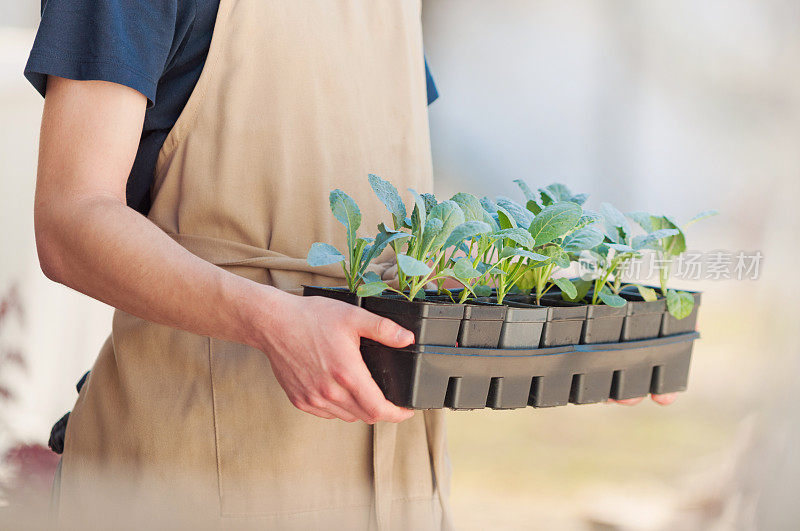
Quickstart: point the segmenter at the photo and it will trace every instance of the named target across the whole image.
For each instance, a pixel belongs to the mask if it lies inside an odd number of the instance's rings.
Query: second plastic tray
[[[361,344],[362,355],[373,377],[388,399],[398,405],[414,409],[478,409],[487,407],[495,409],[514,409],[528,406],[541,407],[602,402],[611,399],[624,399],[686,390],[693,343],[700,334],[692,332],[673,336],[637,341],[588,345],[571,345],[541,349],[487,349],[415,345],[406,349],[394,349],[366,340]]]

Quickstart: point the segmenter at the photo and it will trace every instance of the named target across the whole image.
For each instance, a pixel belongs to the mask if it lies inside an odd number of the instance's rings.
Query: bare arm
[[[412,416],[409,411],[394,406],[383,397],[363,363],[358,350],[359,339],[366,336],[397,348],[413,342],[413,335],[392,322],[340,302],[319,298],[301,299],[234,275],[189,253],[147,219],[125,205],[125,188],[141,135],[146,99],[138,92],[121,85],[99,81],[75,81],[50,76],[42,123],[34,213],[37,248],[43,272],[51,279],[138,317],[195,333],[242,343],[261,349],[268,356],[279,381],[295,406],[321,417],[374,422],[379,420],[400,421]],[[314,322],[301,333],[291,322]]]

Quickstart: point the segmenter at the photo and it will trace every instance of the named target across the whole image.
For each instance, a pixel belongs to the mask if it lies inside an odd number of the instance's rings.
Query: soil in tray
[[[666,310],[666,302],[664,298],[660,298],[655,301],[646,301],[637,293],[631,293],[623,290],[619,294],[628,301],[627,308],[627,313],[624,320],[621,335],[621,341],[628,341],[654,338],[659,336],[662,324],[663,317]]]
[[[360,306],[362,298],[343,287],[330,287],[308,286],[303,286],[303,296],[320,296],[334,299],[358,306]]]
[[[453,346],[457,343],[462,320],[464,313],[464,305],[416,300],[411,301],[398,297],[365,297],[361,303],[364,308],[378,315],[391,319],[403,327],[413,332],[417,344]]]

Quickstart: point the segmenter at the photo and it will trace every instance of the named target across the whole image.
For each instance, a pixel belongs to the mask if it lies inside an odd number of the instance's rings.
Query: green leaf
[[[497,212],[499,223],[501,229],[516,228],[517,226],[516,222],[513,216],[504,208],[500,206],[497,206]]]
[[[421,196],[425,203],[427,213],[430,214],[431,210],[437,205],[437,201],[434,194],[428,193],[422,193]]]
[[[465,219],[464,213],[456,202],[448,200],[434,206],[429,213],[430,219],[438,219],[442,221],[442,227],[431,245],[431,250],[434,251],[441,249],[455,228],[464,223]]]
[[[565,269],[570,266],[570,259],[569,254],[562,250],[563,249],[558,249],[558,252],[553,255],[552,259],[556,265],[560,268]]]
[[[364,283],[379,282],[381,281],[381,277],[376,273],[373,271],[368,271],[362,275],[362,279]]]
[[[533,220],[534,216],[531,212],[517,203],[510,199],[501,196],[497,198],[497,206],[505,209],[514,218],[516,225],[524,228],[528,228]]]
[[[443,224],[442,220],[435,218],[428,219],[423,232],[422,249],[434,250],[435,252],[434,242],[441,232],[442,232]]]
[[[644,231],[648,233],[653,232],[654,229],[652,219],[654,216],[646,212],[640,211],[634,211],[627,214],[628,217],[634,220]]]
[[[397,256],[398,268],[406,275],[412,277],[425,276],[431,273],[431,268],[423,262],[407,255],[402,254]]]
[[[605,245],[609,248],[614,250],[619,253],[631,253],[635,252],[632,246],[624,244],[608,243]]]
[[[653,231],[664,229],[675,229],[680,232],[676,235],[661,239],[661,247],[668,256],[678,256],[686,250],[686,245],[685,236],[678,225],[671,219],[667,216],[655,216],[651,218]]]
[[[356,232],[361,223],[361,214],[357,203],[346,193],[338,189],[330,193],[329,197],[330,207],[335,218],[346,227],[347,231],[348,246],[353,247],[356,237]]]
[[[598,213],[590,210],[584,209],[581,218],[580,218],[575,230],[592,225],[597,224],[603,221],[603,217]]]
[[[608,306],[615,307],[622,307],[626,305],[626,300],[620,296],[613,293],[608,287],[609,286],[604,286],[598,295],[601,301]]]
[[[534,201],[535,203],[538,198],[536,194],[528,185],[524,180],[520,179],[515,179],[517,180],[512,181],[519,186],[525,197],[527,201]]]
[[[532,248],[534,245],[534,240],[530,233],[526,230],[518,227],[511,227],[513,228],[508,228],[498,231],[492,235],[492,239],[508,239],[520,246],[526,248]]]
[[[497,212],[497,205],[493,200],[488,197],[484,196],[480,201],[484,209],[489,213],[493,214]]]
[[[407,215],[405,206],[397,190],[394,185],[374,174],[369,174],[368,178],[371,187],[378,198],[387,208],[393,217],[395,227],[398,228],[402,225]]]
[[[503,248],[503,249],[499,255],[499,259],[503,260],[502,259],[515,256],[518,256],[531,259],[531,260],[540,261],[548,260],[549,258],[547,256],[522,249],[514,247],[508,246]]]
[[[714,210],[708,210],[700,213],[695,216],[688,221],[683,227],[684,229],[687,228],[695,223],[704,219],[718,215],[718,211]]]
[[[473,291],[477,297],[487,297],[492,295],[492,289],[489,285],[482,284],[473,287]]]
[[[528,210],[535,215],[540,213],[542,209],[542,207],[534,200],[531,200],[527,201],[526,206],[527,210]]]
[[[317,242],[312,244],[307,257],[307,262],[310,266],[315,267],[323,266],[344,261],[345,259],[344,255],[334,247],[332,245],[325,243]]]
[[[683,319],[692,313],[694,305],[694,299],[691,293],[683,291],[677,291],[669,289],[666,296],[667,308],[670,314],[678,320]]]
[[[588,200],[589,194],[583,193],[579,194],[577,194],[572,196],[568,201],[573,202],[579,205],[582,205]]]
[[[572,197],[572,193],[567,186],[561,183],[553,183],[539,190],[541,191],[545,190],[553,200],[553,202],[568,201]]]
[[[536,285],[536,272],[529,269],[523,273],[515,285],[521,292],[526,293],[530,293],[532,289],[534,289]]]
[[[561,290],[565,294],[569,297],[576,298],[578,293],[576,287],[568,278],[561,277],[553,280],[553,281]]]
[[[443,246],[446,249],[456,245],[464,240],[473,238],[481,234],[486,234],[492,231],[491,227],[483,221],[466,221],[453,230]]]
[[[427,210],[424,199],[413,189],[409,189],[413,196],[415,201],[415,205],[412,213],[411,220],[412,230],[415,234],[419,234],[424,229],[427,219]]]
[[[607,234],[612,241],[616,243],[627,243],[628,236],[631,232],[627,218],[617,209],[609,203],[601,203],[600,213],[604,220]]]
[[[637,284],[636,286],[638,291],[640,295],[645,301],[649,302],[653,302],[657,300],[657,294],[655,290],[651,288]]]
[[[387,231],[385,232],[381,231],[376,236],[373,244],[365,254],[362,263],[362,269],[367,267],[373,260],[379,256],[390,242],[409,237],[412,236],[405,232]]]
[[[566,252],[577,253],[583,250],[589,250],[594,248],[604,241],[604,233],[598,227],[592,226],[586,226],[565,236],[561,246]]]
[[[546,207],[534,218],[530,226],[529,231],[535,239],[535,245],[538,246],[548,243],[568,233],[577,223],[582,215],[582,211],[581,207],[574,203],[568,202],[559,202]]]
[[[481,273],[473,267],[471,261],[465,258],[460,258],[455,264],[453,268],[453,274],[459,279],[464,280],[468,280],[480,277]]]
[[[458,204],[465,216],[465,221],[484,221],[484,217],[486,212],[480,201],[474,195],[462,192],[454,195],[451,200]]]
[[[483,218],[482,220],[490,226],[493,232],[500,231],[500,226],[497,220],[493,216],[493,215],[486,211],[484,211]]]
[[[357,294],[362,297],[367,297],[376,296],[382,294],[389,286],[385,282],[379,281],[375,281],[366,283],[359,286],[357,290]]]
[[[660,240],[667,237],[676,235],[680,233],[680,231],[676,229],[659,229],[648,234],[635,236],[632,241],[632,248],[637,251],[648,247]]]
[[[586,297],[588,293],[594,282],[590,280],[579,279],[572,280],[571,282],[576,289],[576,294],[572,297],[567,296],[562,289],[562,299],[571,302],[576,302],[583,301]]]

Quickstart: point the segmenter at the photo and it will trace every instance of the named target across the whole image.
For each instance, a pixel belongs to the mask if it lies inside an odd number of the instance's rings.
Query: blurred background
[[[797,283],[792,279],[798,252],[800,174],[800,3],[784,0],[569,0],[424,0],[424,18],[427,58],[442,97],[429,109],[439,199],[461,188],[479,195],[520,196],[511,180],[523,178],[536,187],[559,181],[590,195],[590,206],[608,200],[624,211],[638,209],[671,214],[684,221],[701,210],[718,209],[721,215],[693,227],[688,235],[690,250],[763,253],[758,280],[676,280],[677,287],[705,291],[689,389],[671,407],[594,405],[535,410],[448,413],[453,478],[452,497],[458,529],[797,529],[800,514],[795,494],[800,486],[800,418],[791,401],[798,394]],[[110,328],[110,308],[46,280],[38,268],[33,238],[32,208],[41,99],[21,76],[38,20],[39,0],[0,0],[0,341],[0,493],[0,507],[14,501],[10,486],[42,490],[48,471],[24,469],[25,456],[46,443],[50,425],[74,404],[76,381],[91,365]]]

